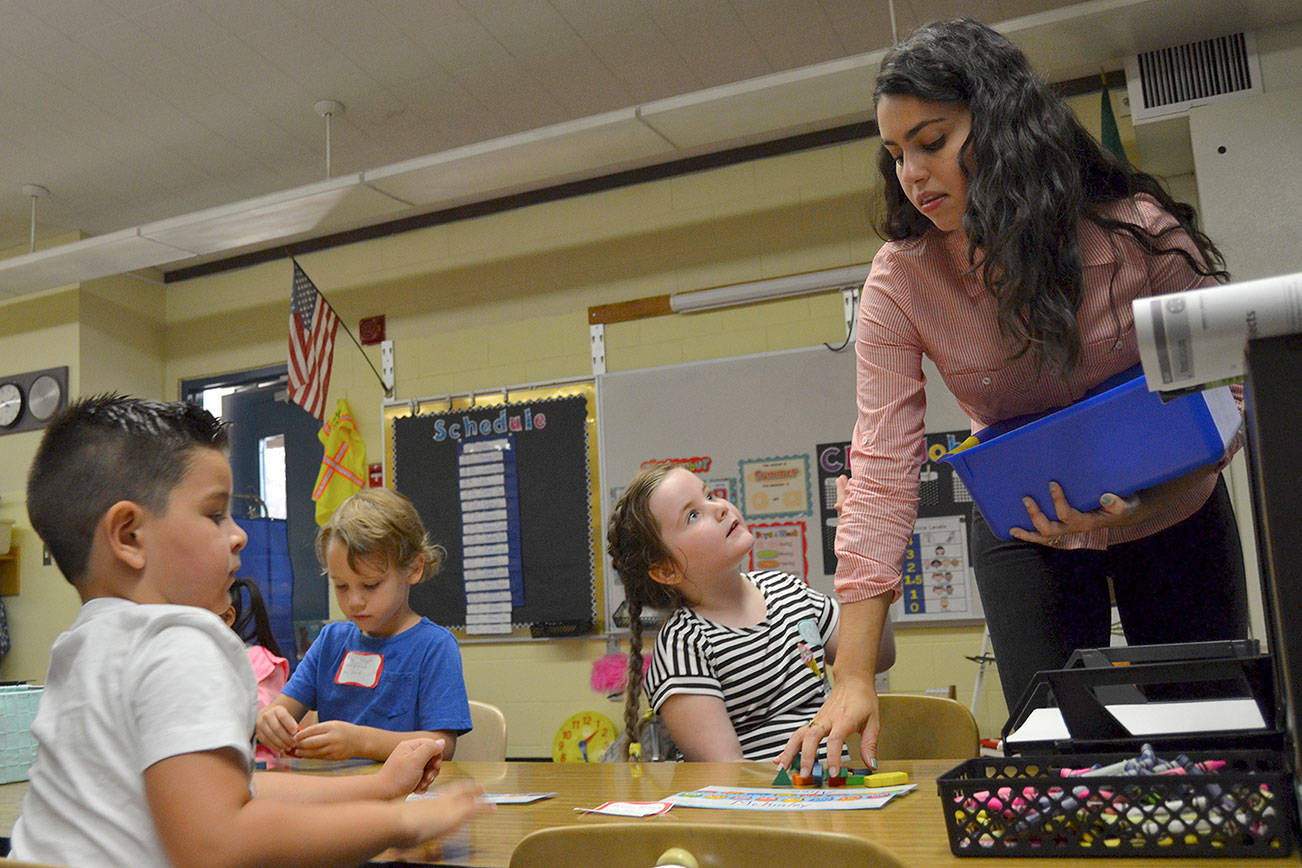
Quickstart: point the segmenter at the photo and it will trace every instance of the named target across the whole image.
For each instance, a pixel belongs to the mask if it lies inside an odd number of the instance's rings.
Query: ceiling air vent
[[[1190,107],[1231,96],[1261,92],[1259,63],[1252,34],[1244,32],[1133,55],[1126,60],[1127,85],[1134,123],[1138,124],[1187,114]]]

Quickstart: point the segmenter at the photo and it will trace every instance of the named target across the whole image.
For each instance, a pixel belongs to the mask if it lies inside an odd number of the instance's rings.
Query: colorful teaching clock
[[[598,762],[605,751],[618,738],[618,731],[614,723],[605,715],[594,711],[583,711],[574,714],[563,723],[557,732],[552,745],[552,758],[554,762]]]

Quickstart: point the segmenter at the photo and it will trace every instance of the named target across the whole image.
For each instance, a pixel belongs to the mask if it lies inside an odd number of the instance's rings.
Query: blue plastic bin
[[[1157,393],[1148,391],[1142,373],[1075,404],[1007,430],[1002,424],[985,430],[995,435],[974,446],[942,459],[952,464],[996,536],[1011,540],[1011,527],[1033,528],[1021,497],[1030,495],[1049,518],[1055,515],[1048,482],[1058,481],[1068,502],[1079,511],[1097,510],[1102,493],[1112,492],[1124,497],[1219,460],[1239,426],[1240,414],[1228,387],[1221,387],[1163,402]]]

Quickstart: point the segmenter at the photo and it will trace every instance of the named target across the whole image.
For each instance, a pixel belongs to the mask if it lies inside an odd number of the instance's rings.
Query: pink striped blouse
[[[1037,376],[1030,354],[1006,363],[1011,348],[999,337],[995,302],[976,273],[968,273],[966,239],[961,231],[943,233],[933,230],[919,238],[885,244],[876,255],[862,294],[857,333],[857,418],[850,453],[852,474],[836,538],[838,565],[834,584],[841,602],[850,603],[888,592],[899,597],[903,556],[912,533],[919,496],[919,472],[924,456],[925,400],[922,355],[931,358],[976,431],[998,420],[1059,407],[1078,401],[1090,387],[1139,362],[1131,306],[1133,298],[1183,290],[1216,282],[1193,271],[1179,256],[1148,257],[1133,240],[1082,221],[1079,232],[1085,289],[1078,318],[1082,347],[1079,364],[1070,377]],[[1185,519],[1209,497],[1216,478],[1210,477],[1167,514],[1132,527],[1100,530],[1059,538],[1059,547],[1102,549],[1113,543],[1141,538]],[[1179,224],[1150,197],[1142,196],[1111,204],[1104,213],[1158,232]],[[1197,249],[1187,234],[1178,231],[1163,239],[1164,246],[1181,246],[1197,256]]]

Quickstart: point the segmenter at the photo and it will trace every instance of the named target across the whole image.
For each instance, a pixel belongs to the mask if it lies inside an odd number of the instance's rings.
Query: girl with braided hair
[[[836,656],[838,613],[836,601],[808,587],[802,579],[778,571],[741,572],[740,562],[747,557],[754,539],[737,507],[713,494],[700,478],[680,467],[662,463],[641,471],[629,484],[612,510],[608,530],[608,551],[624,586],[632,633],[626,696],[625,725],[630,743],[638,741],[640,699],[643,687],[642,610],[649,607],[671,613],[657,635],[645,686],[652,709],[660,714],[683,758],[693,761],[771,760],[791,734],[819,708],[826,689],[821,675]]]

